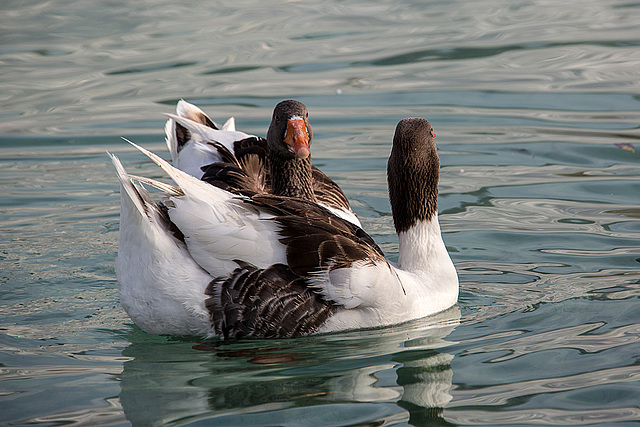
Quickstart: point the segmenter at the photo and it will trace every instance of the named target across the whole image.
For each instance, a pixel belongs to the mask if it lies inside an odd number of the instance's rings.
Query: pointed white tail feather
[[[138,193],[134,187],[130,177],[124,168],[121,162],[117,156],[107,151],[108,156],[109,155],[116,170],[117,176],[121,184],[121,189],[125,191],[128,198],[142,216],[147,216],[147,210],[142,201]]]
[[[165,124],[165,140],[168,149],[171,155],[172,162],[175,163],[178,157],[178,148],[177,144],[178,144],[176,137],[175,128],[175,120],[169,119]]]
[[[134,180],[147,184],[160,190],[166,193],[171,196],[184,196],[184,192],[179,188],[175,186],[158,181],[153,179],[140,176],[136,175],[131,175],[130,173],[129,177]]]
[[[183,117],[188,117],[190,110],[194,109],[199,110],[201,110],[196,106],[188,102],[183,99],[180,99],[177,104],[176,107],[176,114],[177,114]]]
[[[230,117],[221,128],[224,131],[236,131],[235,122],[235,121],[234,117]]]

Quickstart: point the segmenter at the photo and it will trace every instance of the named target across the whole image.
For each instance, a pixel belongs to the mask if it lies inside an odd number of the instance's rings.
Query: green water
[[[640,3],[608,0],[571,2],[521,1],[339,2],[238,2],[4,1],[0,29],[0,414],[1,425],[419,425],[614,424],[640,421],[640,155]],[[134,327],[119,305],[114,269],[119,223],[118,183],[105,151],[117,152],[132,173],[162,179],[163,174],[120,139],[122,135],[168,157],[163,140],[164,117],[181,97],[200,106],[219,121],[235,115],[238,128],[264,136],[274,104],[289,97],[306,103],[314,130],[313,162],[341,185],[368,231],[393,260],[398,250],[386,192],[386,162],[395,125],[402,117],[426,116],[434,126],[442,164],[439,209],[445,241],[458,270],[461,286],[459,304],[441,315],[394,327],[288,340],[246,340],[223,344],[186,338],[151,336]]]

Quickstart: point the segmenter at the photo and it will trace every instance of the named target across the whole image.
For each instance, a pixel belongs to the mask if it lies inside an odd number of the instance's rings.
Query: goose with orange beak
[[[230,119],[220,128],[199,108],[184,101],[178,103],[176,114],[169,114],[170,119],[165,127],[167,142],[174,166],[213,185],[238,194],[249,195],[257,193],[296,198],[319,204],[338,216],[360,226],[357,216],[352,212],[347,198],[338,185],[321,171],[312,165],[310,148],[313,140],[313,131],[310,125],[308,110],[303,103],[293,100],[286,100],[277,104],[273,112],[266,139],[235,130],[235,120]]]

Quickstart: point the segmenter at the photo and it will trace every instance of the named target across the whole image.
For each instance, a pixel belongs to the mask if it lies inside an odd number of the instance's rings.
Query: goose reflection
[[[140,332],[132,333],[132,344],[122,352],[129,359],[124,365],[121,381],[120,401],[127,417],[134,425],[155,425],[191,423],[204,420],[222,425],[334,425],[397,422],[420,425],[444,421],[441,413],[452,397],[449,392],[452,382],[451,355],[441,350],[452,343],[445,339],[460,321],[460,312],[456,306],[439,315],[395,327],[308,337],[290,340],[244,340],[232,343],[212,342],[199,343],[147,335]]]

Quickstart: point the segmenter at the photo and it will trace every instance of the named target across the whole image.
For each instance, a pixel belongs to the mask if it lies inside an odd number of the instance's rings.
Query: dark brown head
[[[309,124],[307,108],[302,103],[292,100],[281,101],[275,108],[271,123],[267,133],[267,160],[273,194],[281,196],[301,198],[310,201],[316,201],[313,186],[310,146],[312,139],[312,130]]]
[[[272,120],[267,133],[267,139],[270,151],[283,159],[299,158],[304,159],[310,156],[310,147],[313,135],[312,130],[308,120],[308,112],[306,106],[300,102],[293,100],[285,100],[276,105],[273,113]]]
[[[437,206],[439,171],[440,164],[435,142],[435,133],[429,122],[422,118],[408,118],[400,121],[397,125],[393,141],[393,146],[387,167],[387,176],[389,191],[389,195],[395,227],[398,233],[406,231],[419,221],[430,220],[437,212]]]

